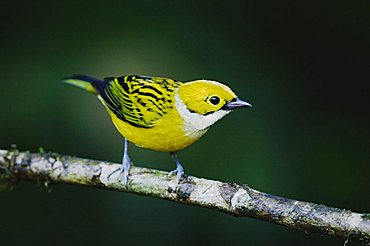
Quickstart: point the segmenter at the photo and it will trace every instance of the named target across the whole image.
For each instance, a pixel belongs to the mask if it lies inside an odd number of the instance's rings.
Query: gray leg
[[[128,155],[128,141],[125,137],[124,142],[124,147],[123,152],[122,165],[120,171],[121,174],[122,175],[123,172],[123,179],[125,185],[127,185],[128,179],[129,170],[131,165],[131,161]],[[122,176],[120,178],[121,180]]]
[[[184,170],[182,166],[177,157],[176,152],[170,152],[170,153],[176,164],[176,169],[170,172],[169,175],[173,175],[176,174],[176,180],[178,184],[179,182],[181,178],[181,177],[185,177],[186,179],[187,175],[184,172]]]

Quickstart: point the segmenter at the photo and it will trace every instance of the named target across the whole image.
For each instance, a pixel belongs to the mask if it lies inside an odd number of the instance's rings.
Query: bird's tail
[[[99,95],[102,90],[104,89],[106,82],[102,80],[96,79],[96,78],[83,75],[74,75],[70,77],[68,77],[63,79],[63,82],[79,87],[88,91],[96,95]]]

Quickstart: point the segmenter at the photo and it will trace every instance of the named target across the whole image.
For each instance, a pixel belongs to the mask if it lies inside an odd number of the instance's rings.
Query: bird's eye
[[[210,97],[209,101],[214,105],[215,105],[219,104],[220,100],[221,99],[217,96],[213,96],[211,97]]]

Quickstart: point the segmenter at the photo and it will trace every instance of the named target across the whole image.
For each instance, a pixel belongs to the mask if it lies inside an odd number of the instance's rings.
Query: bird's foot
[[[123,184],[126,185],[128,184],[128,180],[129,170],[131,166],[131,161],[128,155],[127,155],[123,157],[123,161],[120,170],[120,174],[119,181],[123,181]]]
[[[179,183],[182,176],[183,177],[184,177],[186,180],[188,176],[186,175],[182,166],[177,166],[177,168],[169,173],[168,176],[171,176],[176,174],[176,183]]]
[[[123,181],[124,185],[126,185],[128,184],[128,180],[129,170],[131,166],[131,161],[129,157],[128,156],[123,158],[123,162],[121,166],[108,175],[108,179],[114,174],[117,172],[119,172],[118,182],[119,181]]]

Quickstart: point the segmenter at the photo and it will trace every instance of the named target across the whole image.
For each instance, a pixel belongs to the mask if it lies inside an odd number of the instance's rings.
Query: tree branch
[[[9,150],[0,150],[0,187],[14,184],[18,181],[23,180],[47,183],[66,183],[100,187],[106,189],[123,191],[156,197],[201,207],[214,208],[218,210],[235,216],[252,217],[308,232],[317,232],[321,234],[335,236],[366,243],[370,245],[370,215],[352,212],[347,210],[275,196],[261,192],[244,185],[232,183],[227,183],[190,176],[187,180],[183,180],[177,185],[174,177],[169,177],[167,172],[145,168],[133,167],[130,171],[128,186],[123,185],[119,179],[119,164],[91,160],[40,151],[40,153],[20,152],[14,148]]]

